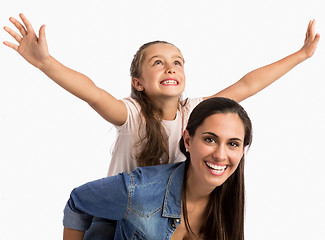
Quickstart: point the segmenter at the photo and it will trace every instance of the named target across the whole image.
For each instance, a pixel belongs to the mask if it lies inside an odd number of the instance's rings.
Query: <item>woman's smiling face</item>
[[[216,113],[206,118],[200,126],[196,130],[193,136],[190,136],[187,130],[184,133],[184,142],[186,147],[190,153],[191,160],[188,173],[193,182],[206,187],[212,190],[216,187],[222,185],[234,172],[237,168],[244,153],[244,141],[245,133],[244,124],[237,114],[233,113]]]

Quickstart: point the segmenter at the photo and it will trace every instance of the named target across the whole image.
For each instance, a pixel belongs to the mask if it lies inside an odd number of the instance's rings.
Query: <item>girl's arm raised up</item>
[[[230,98],[239,102],[255,94],[268,86],[285,74],[297,65],[313,55],[315,51],[320,38],[320,34],[315,34],[315,20],[310,21],[307,29],[305,41],[303,47],[298,51],[278,61],[260,68],[248,73],[237,82],[223,90],[212,96],[204,98],[217,97],[225,97]]]
[[[79,98],[85,101],[106,120],[116,125],[121,125],[126,121],[127,115],[127,111],[124,103],[98,87],[86,76],[63,65],[50,55],[48,49],[45,34],[45,25],[41,26],[38,38],[32,26],[26,17],[22,14],[19,14],[23,24],[12,17],[9,19],[19,31],[21,35],[20,35],[7,26],[3,28],[17,41],[19,45],[5,41],[4,44],[18,52],[21,56],[31,64],[45,73],[50,78],[60,86]]]

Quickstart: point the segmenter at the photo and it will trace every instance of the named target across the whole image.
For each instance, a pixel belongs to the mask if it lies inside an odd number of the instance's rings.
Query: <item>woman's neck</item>
[[[188,177],[186,185],[186,205],[187,219],[191,229],[196,236],[196,237],[190,232],[188,230],[185,226],[184,215],[182,215],[182,225],[178,232],[176,230],[175,233],[180,236],[182,236],[178,239],[201,239],[200,236],[201,229],[203,224],[206,220],[206,210],[209,203],[210,193],[206,191],[204,192],[195,186]]]
[[[207,202],[209,200],[211,192],[215,189],[210,186],[207,186],[203,184],[197,179],[196,180],[194,174],[191,174],[191,166],[189,166],[188,172],[188,176],[186,184],[186,198],[191,201],[194,202],[202,202],[206,201]]]
[[[191,203],[198,204],[207,203],[210,197],[210,195],[211,191],[207,191],[203,188],[202,190],[202,185],[200,189],[200,187],[196,187],[195,183],[190,183],[188,180],[186,190],[186,198],[188,202],[193,202]]]

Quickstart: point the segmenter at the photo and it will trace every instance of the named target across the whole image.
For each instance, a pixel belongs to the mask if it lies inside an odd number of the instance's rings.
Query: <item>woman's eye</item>
[[[232,147],[239,147],[239,144],[236,142],[231,142],[228,144]]]
[[[207,138],[204,139],[205,142],[209,143],[213,143],[216,141],[212,138],[207,137]]]

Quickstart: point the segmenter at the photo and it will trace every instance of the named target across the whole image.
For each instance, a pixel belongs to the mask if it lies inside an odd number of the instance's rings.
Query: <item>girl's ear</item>
[[[183,134],[183,136],[184,144],[186,149],[190,149],[189,148],[191,137],[189,134],[188,130],[185,130]]]
[[[140,79],[138,78],[132,78],[132,84],[134,88],[138,91],[144,91],[144,87],[143,86]]]

